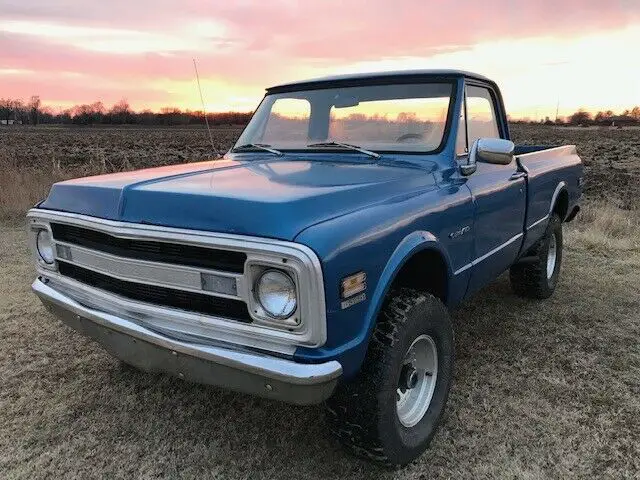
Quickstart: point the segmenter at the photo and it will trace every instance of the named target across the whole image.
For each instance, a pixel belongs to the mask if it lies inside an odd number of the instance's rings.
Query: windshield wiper
[[[241,150],[258,149],[266,151],[278,156],[284,156],[283,152],[272,148],[267,144],[255,143],[250,143],[239,146],[233,148],[232,151],[233,152]]]
[[[317,147],[339,147],[360,152],[377,159],[378,159],[382,156],[377,153],[360,147],[356,145],[345,143],[332,141],[326,142],[313,143],[306,146],[310,148]]]

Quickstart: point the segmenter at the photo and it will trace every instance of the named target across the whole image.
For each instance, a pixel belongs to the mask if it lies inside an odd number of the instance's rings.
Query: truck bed
[[[556,148],[563,146],[561,145],[555,145],[551,146],[547,145],[542,146],[538,145],[516,145],[515,148],[514,154],[517,156],[533,153]]]
[[[563,220],[571,213],[573,208],[578,203],[581,189],[579,181],[582,176],[582,164],[577,154],[575,145],[564,145],[560,146],[516,146],[515,153],[518,160],[527,170],[527,209],[526,213],[524,251],[531,247],[544,232],[551,209],[556,203],[556,198],[563,188],[566,192],[566,198],[562,198],[564,215]]]

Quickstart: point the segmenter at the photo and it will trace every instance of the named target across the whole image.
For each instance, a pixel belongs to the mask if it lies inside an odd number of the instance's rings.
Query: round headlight
[[[38,231],[37,236],[36,243],[38,252],[41,258],[45,263],[50,264],[54,264],[54,253],[50,235],[48,230],[43,229]]]
[[[297,304],[295,284],[289,275],[283,272],[276,270],[268,270],[261,275],[256,284],[256,297],[260,304],[268,315],[278,319],[285,319],[291,316],[295,312]]]

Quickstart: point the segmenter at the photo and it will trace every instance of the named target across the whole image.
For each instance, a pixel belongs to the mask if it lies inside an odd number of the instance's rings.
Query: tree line
[[[580,110],[568,117],[568,123],[578,125],[582,124],[611,125],[618,125],[620,126],[636,124],[640,124],[640,106],[636,106],[631,109],[627,109],[620,114],[615,114],[612,110],[600,111],[593,115],[584,110]]]
[[[123,124],[138,125],[196,125],[205,124],[203,111],[182,110],[168,106],[155,113],[149,109],[137,112],[132,109],[127,101],[123,99],[108,108],[100,101],[89,104],[77,105],[67,109],[55,110],[50,107],[43,106],[39,96],[32,96],[27,102],[18,99],[0,98],[0,124],[29,124],[33,125],[44,124],[95,125]],[[249,122],[252,112],[219,112],[207,114],[207,119],[211,125],[243,125]]]
[[[5,125],[14,123],[35,125],[42,124],[103,125],[113,124],[118,125],[128,124],[135,125],[204,125],[204,113],[200,111],[183,110],[173,107],[164,107],[158,113],[147,109],[137,112],[132,109],[127,100],[123,99],[108,108],[100,101],[89,104],[78,105],[60,111],[43,105],[39,96],[33,95],[27,102],[20,99],[0,98],[0,123]],[[582,125],[613,125],[617,126],[640,125],[640,105],[616,114],[610,110],[598,112],[594,114],[582,109],[568,116],[554,119],[548,117],[540,121],[532,121],[528,119],[509,119],[514,123],[532,123]],[[219,112],[207,114],[207,119],[211,125],[245,125],[251,117],[252,112]]]
[[[549,125],[576,125],[587,126],[591,125],[608,126],[640,126],[640,106],[636,106],[631,109],[627,109],[620,113],[616,114],[612,110],[600,111],[594,114],[582,109],[566,117],[560,117],[553,119],[547,116],[544,120],[539,120],[533,121],[527,118],[521,119],[509,119],[513,123],[541,123]]]

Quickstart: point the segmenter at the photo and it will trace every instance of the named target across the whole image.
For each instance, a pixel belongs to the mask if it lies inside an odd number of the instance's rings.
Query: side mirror
[[[505,165],[509,165],[513,160],[515,147],[514,143],[508,140],[492,138],[482,138],[477,141],[477,158],[487,163]]]
[[[471,150],[469,154],[467,163],[460,166],[462,175],[470,175],[476,171],[477,166],[476,164],[478,160],[493,164],[508,165],[514,160],[514,155],[515,147],[514,143],[508,140],[493,138],[482,138],[475,141],[472,146]]]

